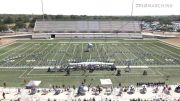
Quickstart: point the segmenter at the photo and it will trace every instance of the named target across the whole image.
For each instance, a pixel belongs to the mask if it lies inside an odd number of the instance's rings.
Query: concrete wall
[[[51,38],[51,35],[55,35],[55,38],[104,38],[102,37],[111,38],[143,38],[141,34],[142,33],[34,33],[33,35],[32,33],[32,38],[35,39],[47,39]]]
[[[32,39],[47,39],[51,38],[51,34],[45,33],[34,33],[36,34],[32,34]]]

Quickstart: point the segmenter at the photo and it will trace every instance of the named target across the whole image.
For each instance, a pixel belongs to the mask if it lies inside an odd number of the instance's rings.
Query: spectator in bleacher
[[[94,101],[96,101],[94,97],[93,100]]]

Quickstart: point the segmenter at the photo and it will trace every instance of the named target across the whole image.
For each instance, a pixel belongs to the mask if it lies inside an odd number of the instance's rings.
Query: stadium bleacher
[[[139,21],[36,21],[34,29],[35,35],[34,33],[33,38],[50,38],[52,33],[55,34],[56,37],[113,37],[132,38],[142,38],[141,32],[140,23]],[[37,35],[37,33],[41,33],[43,35]],[[89,33],[88,35],[84,34],[82,33]],[[73,33],[76,33],[76,35],[71,34]]]
[[[140,22],[138,21],[36,21],[35,28],[34,27],[34,32],[112,32],[116,31],[119,32],[140,32]]]

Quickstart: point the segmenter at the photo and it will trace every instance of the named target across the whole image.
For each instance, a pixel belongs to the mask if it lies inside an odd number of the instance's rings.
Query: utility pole
[[[43,0],[41,0],[41,4],[43,17],[43,22],[44,20],[44,9]]]

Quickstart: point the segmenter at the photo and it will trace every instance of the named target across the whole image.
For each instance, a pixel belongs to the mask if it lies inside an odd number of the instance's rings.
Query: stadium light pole
[[[131,17],[133,20],[134,0],[132,0],[132,7],[131,7]],[[132,23],[133,25],[135,24]],[[132,22],[133,22],[133,21]],[[134,26],[133,27],[134,27]]]
[[[131,18],[133,16],[134,4],[134,0],[132,0],[132,4],[131,13]]]
[[[43,17],[43,22],[44,20],[44,9],[43,0],[41,0],[41,4]]]

